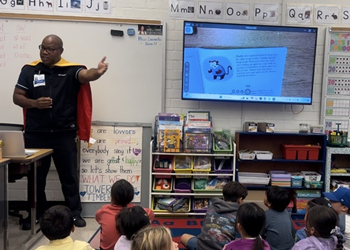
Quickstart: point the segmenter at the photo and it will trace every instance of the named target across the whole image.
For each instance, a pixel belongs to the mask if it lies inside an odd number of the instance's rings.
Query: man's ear
[[[342,204],[341,207],[341,212],[346,213],[348,213],[349,208],[346,206]]]
[[[74,233],[75,229],[75,225],[74,224],[71,230],[72,233]]]

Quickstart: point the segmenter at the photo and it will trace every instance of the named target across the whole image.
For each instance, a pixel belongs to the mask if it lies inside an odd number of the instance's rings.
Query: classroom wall
[[[181,101],[182,41],[182,19],[177,19],[170,17],[169,6],[170,1],[162,0],[130,0],[126,1],[113,1],[112,17],[120,18],[141,19],[161,20],[167,23],[166,64],[166,75],[165,112],[187,113],[190,110],[209,110],[213,120],[214,130],[230,129],[233,134],[235,130],[242,130],[242,124],[246,121],[266,121],[275,123],[276,127],[276,131],[298,131],[299,123],[307,123],[311,125],[318,125],[320,116],[321,102],[324,41],[325,27],[335,25],[329,25],[319,26],[318,48],[317,53],[313,101],[312,105],[304,106],[303,112],[301,105],[257,104],[224,103],[212,102],[186,101]],[[262,1],[254,0],[237,1],[231,0],[213,0],[210,2],[236,3],[240,2],[249,3],[276,3],[280,4],[280,10],[287,3],[303,3],[316,4],[349,5],[348,0],[317,1],[313,0],[305,1],[269,0]],[[49,200],[63,199],[60,193],[60,186],[55,173],[50,173],[47,187]],[[22,184],[19,188],[11,187],[10,199],[25,199],[25,192],[26,186]],[[210,19],[187,18],[190,20],[215,21]],[[282,24],[283,17],[281,11],[278,24]],[[64,41],[66,45],[66,50],[73,49],[69,47],[69,41]],[[229,22],[224,19],[220,20],[216,19],[217,22]],[[196,4],[199,0],[193,0]],[[62,15],[62,13],[54,13],[58,15]],[[114,66],[110,64],[110,69]]]

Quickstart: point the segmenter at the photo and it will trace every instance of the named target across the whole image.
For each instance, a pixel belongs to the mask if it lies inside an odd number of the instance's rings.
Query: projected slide
[[[184,92],[191,93],[239,95],[262,96],[281,96],[282,85],[284,73],[287,51],[287,47],[276,47],[272,48],[255,48],[233,49],[215,49],[193,48],[185,48],[184,61]]]

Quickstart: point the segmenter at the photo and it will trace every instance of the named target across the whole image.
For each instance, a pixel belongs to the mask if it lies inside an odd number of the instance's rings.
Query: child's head
[[[134,196],[134,189],[132,185],[127,181],[123,179],[120,179],[113,184],[111,190],[111,202],[114,204],[122,206],[126,206],[128,204],[133,200]]]
[[[290,199],[288,191],[278,186],[270,186],[266,191],[264,199],[264,203],[267,207],[279,212],[283,212],[286,208],[290,202]]]
[[[138,231],[132,239],[131,250],[177,250],[178,248],[178,244],[172,241],[172,237],[170,232],[168,228],[161,226],[157,227],[146,227]]]
[[[68,207],[60,205],[52,207],[45,211],[43,215],[40,220],[40,227],[43,234],[50,240],[54,240],[63,239],[67,237],[74,231],[73,216],[72,212]]]
[[[308,236],[312,235],[316,237],[329,238],[332,234],[338,223],[338,215],[334,209],[329,207],[321,206],[315,206],[311,208],[310,209],[306,217],[306,227]]]
[[[325,192],[323,193],[328,200],[332,203],[332,206],[334,209],[338,214],[347,213],[349,212],[350,204],[350,189],[343,187],[339,187],[338,189],[333,192]]]
[[[143,208],[139,206],[135,206],[129,208],[125,207],[117,214],[116,219],[116,228],[119,233],[126,236],[128,240],[131,240],[132,236],[133,235],[141,229],[146,226],[150,226],[150,221],[148,216],[147,214]]]
[[[242,237],[243,238],[251,238],[255,237],[256,238],[253,249],[265,249],[264,243],[259,236],[261,231],[264,227],[266,218],[264,210],[261,207],[254,203],[243,203],[239,208],[237,212],[236,219],[236,226]]]
[[[240,206],[237,212],[236,219],[237,227],[239,231],[243,230],[246,235],[250,237],[257,237],[260,233],[262,229],[264,226],[266,218],[264,210],[261,207],[254,203],[245,203],[241,205]]]
[[[245,186],[238,182],[229,181],[223,188],[223,196],[225,201],[236,202],[240,204],[241,204],[246,197],[248,193],[248,192]]]
[[[318,197],[320,198],[315,198],[309,201],[308,202],[305,209],[305,217],[304,217],[306,220],[306,217],[310,208],[317,206],[324,206],[332,208],[332,204],[327,200],[324,198]]]

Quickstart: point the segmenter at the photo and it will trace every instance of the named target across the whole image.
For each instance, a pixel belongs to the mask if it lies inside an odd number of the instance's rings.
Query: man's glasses
[[[42,46],[44,45],[39,45],[38,47],[40,51],[45,51],[49,53],[53,53],[57,50],[62,48],[61,47],[57,48],[49,48]]]

